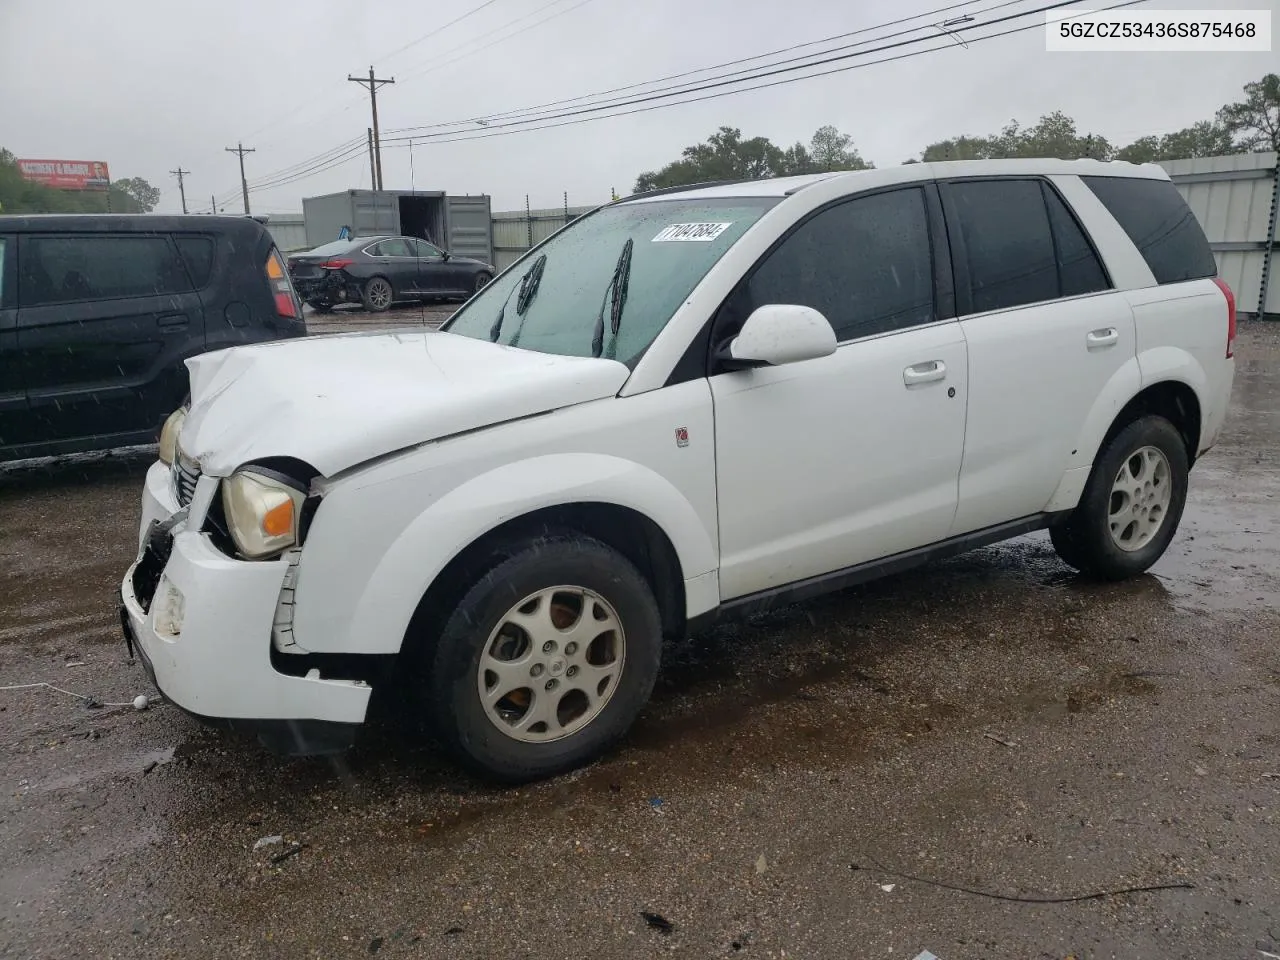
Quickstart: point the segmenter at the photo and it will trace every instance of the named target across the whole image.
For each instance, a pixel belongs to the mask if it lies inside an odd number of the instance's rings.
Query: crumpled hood
[[[178,442],[185,454],[198,460],[203,472],[224,477],[246,462],[267,457],[293,457],[329,475],[370,459],[434,439],[569,405],[616,395],[629,375],[628,367],[614,360],[552,356],[444,333],[415,331],[371,334],[343,334],[230,348],[189,359],[192,403]]]

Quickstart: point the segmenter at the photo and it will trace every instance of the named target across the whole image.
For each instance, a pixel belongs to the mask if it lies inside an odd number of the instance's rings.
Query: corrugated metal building
[[[310,249],[306,236],[304,216],[294,212],[293,214],[264,214],[267,230],[272,236],[278,248],[285,254]]]
[[[593,210],[595,206],[583,206],[497,212],[493,214],[493,235],[495,266],[500,270],[504,269],[520,257],[525,251],[544,240],[576,218]]]
[[[1221,274],[1235,293],[1239,313],[1280,319],[1280,259],[1277,255],[1277,222],[1280,199],[1276,153],[1259,153],[1161,162],[1205,230]]]

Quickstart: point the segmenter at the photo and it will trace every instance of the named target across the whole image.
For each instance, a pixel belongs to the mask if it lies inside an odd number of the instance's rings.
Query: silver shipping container
[[[418,237],[434,244],[457,256],[473,258],[492,264],[494,256],[490,204],[488,195],[451,195],[437,191],[348,190],[344,192],[303,199],[303,211],[307,246],[311,248],[338,239],[344,227],[353,236],[398,235]]]

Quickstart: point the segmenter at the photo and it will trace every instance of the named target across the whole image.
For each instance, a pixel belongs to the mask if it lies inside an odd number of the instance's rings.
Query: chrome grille
[[[187,458],[179,451],[172,468],[175,492],[180,506],[187,507],[192,501],[200,474],[199,464]]]

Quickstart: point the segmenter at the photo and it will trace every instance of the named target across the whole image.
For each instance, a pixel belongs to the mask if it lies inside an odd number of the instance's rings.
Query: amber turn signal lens
[[[292,500],[287,500],[267,511],[261,523],[263,532],[268,536],[273,537],[282,536],[290,533],[293,529],[294,507]]]

